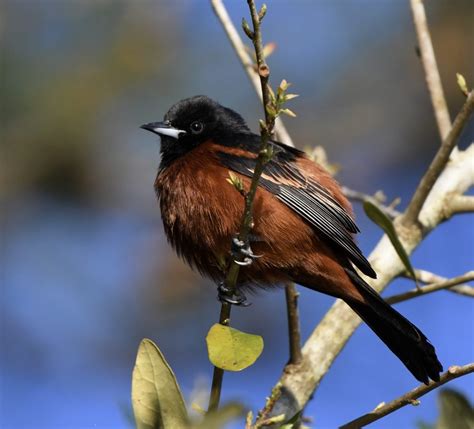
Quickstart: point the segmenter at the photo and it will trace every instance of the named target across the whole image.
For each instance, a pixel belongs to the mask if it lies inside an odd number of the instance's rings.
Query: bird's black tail
[[[382,299],[367,283],[352,270],[346,269],[348,275],[362,296],[365,301],[351,300],[346,300],[347,304],[360,316],[375,333],[404,364],[416,379],[426,384],[430,383],[429,378],[439,382],[439,374],[443,369],[437,357],[433,346],[421,331]]]

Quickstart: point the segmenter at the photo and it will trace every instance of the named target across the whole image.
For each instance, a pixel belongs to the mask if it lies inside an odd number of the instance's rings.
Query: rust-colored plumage
[[[344,300],[371,328],[402,361],[417,379],[426,383],[429,378],[437,380],[442,369],[433,347],[420,330],[388,305],[355,271],[354,265],[368,276],[375,277],[375,273],[356,245],[353,236],[358,230],[353,220],[352,209],[336,181],[321,167],[310,160],[302,152],[273,141],[275,155],[266,167],[261,178],[254,203],[252,236],[250,244],[254,253],[262,256],[240,270],[238,288],[276,285],[290,281]],[[230,172],[239,176],[248,190],[259,145],[259,136],[253,135],[238,114],[203,96],[199,96],[176,103],[167,114],[164,122],[148,124],[142,127],[162,136],[162,159],[155,186],[159,199],[164,228],[170,243],[189,264],[218,283],[225,277],[225,264],[231,252],[231,240],[238,232],[244,205],[243,196],[226,181]]]

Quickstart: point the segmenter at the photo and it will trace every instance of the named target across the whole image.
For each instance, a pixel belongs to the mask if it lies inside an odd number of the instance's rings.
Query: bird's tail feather
[[[346,300],[347,304],[355,311],[374,332],[404,364],[416,379],[428,385],[429,378],[439,382],[439,374],[443,369],[436,355],[434,347],[420,330],[383,300],[356,272],[350,269],[345,270],[363,298],[363,301],[352,299]]]

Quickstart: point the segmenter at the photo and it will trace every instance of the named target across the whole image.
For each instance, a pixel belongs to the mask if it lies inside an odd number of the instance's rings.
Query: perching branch
[[[460,284],[474,280],[474,271],[471,271],[463,275],[450,279],[433,283],[425,286],[413,289],[404,293],[399,294],[386,298],[386,301],[391,304],[397,303],[414,298],[420,296],[429,294],[443,289],[447,289]]]
[[[410,203],[401,221],[404,226],[408,226],[417,222],[418,216],[432,188],[449,160],[452,151],[455,146],[462,131],[470,116],[474,109],[474,91],[470,91],[465,103],[456,117],[452,128],[443,142],[437,153],[420,182]]]
[[[386,404],[383,403],[375,408],[372,412],[366,414],[340,427],[339,429],[358,429],[366,426],[407,405],[419,405],[419,398],[442,385],[454,379],[474,372],[474,363],[471,363],[464,366],[452,366],[444,373],[440,377],[440,382],[434,382],[432,380],[428,386],[423,384],[402,396]]]
[[[261,80],[255,69],[255,65],[246,48],[246,47],[227,12],[222,0],[211,0],[211,5],[229,40],[236,53],[261,101],[263,100]],[[301,346],[300,325],[297,304],[297,295],[296,286],[291,283],[285,284],[285,292],[289,331],[290,353],[290,363],[298,362],[301,357]],[[290,146],[294,147],[294,143],[287,131],[281,118],[277,117],[274,124],[275,135],[278,140]]]
[[[440,76],[435,56],[427,21],[423,0],[410,0],[411,8],[417,35],[419,47],[427,84],[430,95],[439,132],[442,141],[445,140],[451,128],[451,121],[446,101],[443,90]]]
[[[263,47],[260,26],[263,16],[257,12],[255,4],[253,0],[247,0],[251,14],[253,29],[251,33],[251,37],[255,50],[257,62],[257,68],[260,80],[265,116],[265,124],[260,123],[261,135],[261,139],[260,148],[250,186],[249,190],[245,192],[245,206],[242,218],[238,239],[244,243],[248,242],[248,238],[253,224],[252,208],[260,177],[266,165],[272,156],[271,148],[269,144],[272,135],[276,117],[279,113],[271,110],[273,103],[270,97],[268,82],[270,71],[263,54]],[[210,399],[208,411],[212,411],[218,408],[220,397],[224,371],[220,368],[214,367]],[[232,258],[231,258],[224,284],[229,296],[233,296],[235,291],[240,269],[240,265]],[[228,325],[231,311],[231,306],[228,302],[222,301],[219,323]]]

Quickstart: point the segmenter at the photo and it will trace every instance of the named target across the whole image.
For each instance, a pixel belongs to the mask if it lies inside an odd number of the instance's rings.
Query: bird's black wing
[[[325,188],[315,181],[304,177],[294,161],[303,154],[296,149],[274,142],[273,147],[275,152],[273,157],[266,166],[259,183],[264,188],[273,194],[282,202],[304,219],[336,247],[344,252],[351,261],[366,275],[375,278],[376,274],[353,240],[352,234],[360,231],[349,214],[341,205]],[[252,177],[256,162],[255,158],[246,157],[233,154],[222,150],[218,155],[221,161],[226,167],[247,177]],[[251,152],[255,153],[258,146],[258,140],[252,148]],[[246,139],[245,149],[250,150],[248,141]]]

